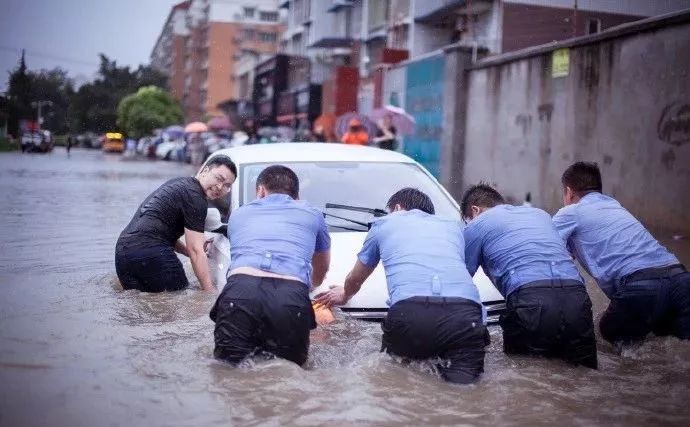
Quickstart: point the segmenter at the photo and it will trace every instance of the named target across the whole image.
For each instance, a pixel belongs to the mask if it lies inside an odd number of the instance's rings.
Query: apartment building
[[[184,95],[186,48],[186,39],[189,33],[186,23],[187,11],[191,2],[190,0],[186,0],[173,6],[166,20],[162,31],[157,40],[150,57],[151,62],[151,66],[160,71],[166,73],[169,77],[168,83],[170,91],[173,97],[181,102]]]
[[[189,0],[173,7],[159,39],[151,55],[152,63],[169,74],[171,89],[181,101],[186,121],[201,120],[224,114],[219,105],[237,97],[239,83],[235,71],[244,55],[254,56],[269,55],[277,51],[279,37],[283,30],[278,0]]]

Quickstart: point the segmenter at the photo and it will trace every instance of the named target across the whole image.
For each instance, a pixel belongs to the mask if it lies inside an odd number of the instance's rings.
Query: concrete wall
[[[597,161],[602,169],[605,192],[615,197],[635,215],[650,226],[690,232],[690,54],[690,13],[686,12],[663,18],[646,20],[597,35],[563,42],[554,47],[569,49],[569,69],[566,77],[552,77],[552,48],[534,48],[481,61],[466,76],[468,82],[466,99],[458,99],[458,103],[466,102],[466,114],[464,143],[464,157],[456,157],[452,163],[463,172],[462,186],[466,187],[481,180],[495,183],[499,190],[516,202],[521,202],[529,191],[532,195],[534,204],[553,212],[561,206],[561,173],[575,160]]]
[[[690,0],[578,0],[577,3],[578,10],[607,12],[611,13],[647,16],[653,16],[678,11],[683,9],[690,8]],[[569,9],[574,8],[575,0],[504,0],[505,3],[512,3],[525,4],[548,7],[557,7]]]

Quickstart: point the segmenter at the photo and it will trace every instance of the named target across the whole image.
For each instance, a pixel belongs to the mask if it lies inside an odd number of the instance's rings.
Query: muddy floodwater
[[[379,352],[381,332],[379,324],[353,321],[339,314],[340,322],[313,332],[310,359],[305,370],[281,360],[257,362],[235,369],[213,359],[213,324],[207,316],[215,296],[198,290],[198,285],[179,293],[149,294],[120,290],[115,274],[113,256],[117,236],[143,198],[169,177],[193,174],[190,166],[166,162],[124,161],[117,155],[105,155],[97,151],[73,150],[70,159],[60,147],[49,155],[0,154],[0,407],[0,426],[100,426],[319,425],[459,425],[559,424],[564,425],[690,425],[690,344],[671,338],[654,338],[619,355],[599,338],[599,371],[571,367],[559,362],[503,355],[500,329],[492,326],[484,377],[474,386],[454,386],[443,383],[426,363],[405,366]],[[690,236],[677,240],[661,234],[657,236],[690,265]],[[589,282],[597,320],[608,300]]]

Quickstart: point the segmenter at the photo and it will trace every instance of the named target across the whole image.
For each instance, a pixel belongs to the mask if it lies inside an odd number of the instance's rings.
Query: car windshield
[[[366,231],[365,227],[348,220],[366,223],[372,221],[374,217],[371,213],[353,211],[340,208],[326,208],[327,203],[360,207],[384,209],[387,201],[396,191],[406,187],[416,188],[430,196],[438,216],[460,220],[459,213],[451,200],[442,190],[440,186],[433,180],[416,164],[383,162],[294,162],[292,163],[280,163],[294,170],[300,181],[300,198],[328,214],[326,220],[330,231]],[[257,178],[261,171],[270,164],[266,163],[244,164],[240,169],[241,182],[241,192],[240,205],[255,200],[255,187]]]

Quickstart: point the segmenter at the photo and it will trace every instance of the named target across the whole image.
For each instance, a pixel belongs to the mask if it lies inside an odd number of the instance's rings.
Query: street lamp
[[[39,130],[40,130],[42,123],[43,120],[42,115],[42,106],[52,106],[54,102],[47,100],[40,100],[38,101],[33,101],[31,102],[31,106],[37,108],[37,112],[38,112],[37,118]]]

